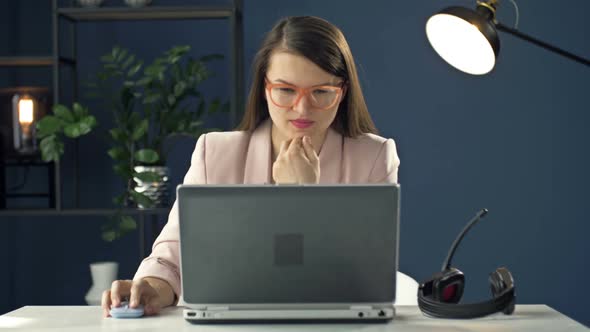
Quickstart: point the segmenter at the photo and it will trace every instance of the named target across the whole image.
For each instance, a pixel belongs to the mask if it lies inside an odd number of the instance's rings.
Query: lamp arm
[[[590,66],[590,60],[581,57],[549,44],[534,38],[521,32],[517,30],[504,25],[500,23],[495,23],[496,28],[501,31],[508,33],[519,38],[532,43],[543,48],[561,55],[570,59],[586,65],[586,66]]]

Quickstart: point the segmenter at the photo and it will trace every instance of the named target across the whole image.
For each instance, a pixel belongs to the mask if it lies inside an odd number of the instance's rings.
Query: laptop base
[[[360,310],[350,309],[337,309],[333,310],[325,309],[319,309],[307,310],[299,309],[295,310],[291,309],[263,310],[246,309],[238,310],[207,310],[183,309],[183,316],[187,321],[197,324],[232,323],[273,323],[296,322],[306,323],[311,322],[315,323],[356,322],[384,322],[393,319],[395,312],[393,308],[383,308],[381,309],[364,309]]]

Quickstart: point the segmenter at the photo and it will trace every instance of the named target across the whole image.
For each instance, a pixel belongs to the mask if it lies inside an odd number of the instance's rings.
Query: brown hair
[[[377,130],[369,114],[360,85],[356,68],[350,48],[343,34],[336,26],[321,18],[308,16],[298,16],[281,19],[266,36],[261,47],[254,58],[252,69],[253,80],[249,93],[245,113],[237,130],[253,131],[259,124],[269,117],[268,106],[264,97],[264,85],[271,55],[276,51],[286,51],[306,57],[325,71],[344,80],[346,88],[346,94],[340,104],[332,127],[341,134],[348,137],[356,137],[365,133],[377,133]]]

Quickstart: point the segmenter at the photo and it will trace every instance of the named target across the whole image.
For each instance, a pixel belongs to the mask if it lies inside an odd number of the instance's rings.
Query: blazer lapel
[[[271,182],[271,129],[271,123],[270,119],[268,119],[257,127],[251,135],[248,147],[244,173],[244,184],[266,184]]]
[[[341,177],[343,142],[343,136],[330,127],[327,134],[319,154],[320,166],[320,184],[333,184],[340,183]]]

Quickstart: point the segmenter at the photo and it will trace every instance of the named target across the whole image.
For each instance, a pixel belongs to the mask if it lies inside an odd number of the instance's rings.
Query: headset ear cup
[[[500,267],[490,274],[489,279],[491,291],[494,298],[499,297],[502,293],[511,288],[514,288],[514,280],[511,273],[508,269],[504,267]],[[505,314],[509,315],[513,313],[515,308],[515,297],[510,302],[502,311]]]
[[[449,269],[442,271],[439,277],[433,280],[432,289],[432,295],[434,300],[445,303],[458,303],[462,296],[464,288],[464,281],[465,283],[464,275],[461,271],[455,268],[449,268]]]

